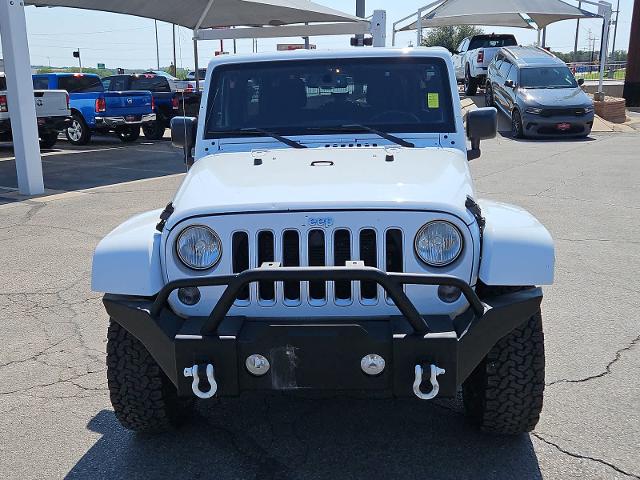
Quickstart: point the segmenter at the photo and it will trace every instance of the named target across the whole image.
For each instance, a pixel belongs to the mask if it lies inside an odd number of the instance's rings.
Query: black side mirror
[[[185,161],[188,167],[192,166],[194,161],[192,154],[192,151],[196,143],[198,118],[192,117],[174,117],[170,123],[172,144],[174,147],[183,149]]]
[[[504,84],[505,87],[510,88],[515,88],[515,84],[513,80],[506,80]]]
[[[581,78],[577,80],[578,85],[580,86],[584,85],[585,81],[584,78]]]
[[[467,128],[467,137],[471,143],[471,148],[467,153],[469,161],[479,158],[481,154],[480,145],[481,140],[485,140],[495,138],[497,134],[497,110],[493,107],[487,107],[467,112],[466,126]]]

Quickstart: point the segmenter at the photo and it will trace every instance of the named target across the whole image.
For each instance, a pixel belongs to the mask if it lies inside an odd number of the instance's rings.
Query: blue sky
[[[61,8],[44,8],[26,7],[26,14],[32,65],[76,66],[72,51],[80,47],[84,65],[95,67],[98,62],[105,63],[108,67],[139,68],[155,67],[156,59],[154,24],[153,20],[113,14]],[[375,9],[387,9],[389,23],[407,15],[425,4],[425,0],[405,0],[394,2],[379,0],[367,0],[367,15]],[[565,21],[550,26],[548,30],[548,43],[552,48],[562,51],[572,51],[575,28],[575,21]],[[617,49],[627,49],[633,0],[621,0],[618,33]],[[191,67],[193,63],[191,32],[183,28],[178,28],[178,66]],[[169,24],[159,23],[160,51],[160,65],[169,65],[172,59],[171,28]],[[586,50],[590,28],[594,37],[600,37],[601,21],[581,21],[580,46]],[[528,30],[485,27],[486,31],[515,33],[521,44],[534,43],[537,33]],[[348,37],[316,37],[311,40],[320,48],[334,48],[348,45]],[[355,0],[315,0],[319,3],[351,13],[355,12]],[[205,64],[219,47],[218,42],[201,42],[199,54],[201,65]],[[273,51],[277,43],[298,43],[300,39],[259,40],[259,51]],[[398,35],[398,45],[406,45],[416,37],[412,32]],[[251,52],[251,40],[240,40],[237,47],[240,52]],[[226,41],[225,50],[231,50],[231,41]]]

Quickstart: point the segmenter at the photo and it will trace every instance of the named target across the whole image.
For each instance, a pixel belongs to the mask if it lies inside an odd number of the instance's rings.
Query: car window
[[[504,56],[503,54],[499,54],[495,57],[494,62],[494,68],[498,70],[499,70],[502,65],[504,61]]]
[[[499,70],[500,70],[500,75],[504,77],[505,78],[507,78],[512,66],[513,66],[509,61],[505,59],[502,63]]]
[[[79,93],[102,92],[104,91],[104,87],[99,77],[97,76],[91,75],[73,74],[75,75],[63,76],[58,77],[58,88],[66,91],[70,93]]]
[[[578,86],[574,76],[567,66],[562,65],[554,67],[544,67],[526,68],[522,69],[521,78],[521,86],[525,88],[577,88]]]
[[[514,85],[518,85],[518,67],[512,65],[507,75],[506,80],[509,81],[509,80],[513,81]]]
[[[47,90],[49,87],[49,81],[47,77],[33,77],[33,86],[34,90]],[[0,90],[2,89],[1,87]]]
[[[452,97],[447,66],[442,59],[424,58],[390,58],[369,59],[357,58],[332,60],[304,60],[219,66],[214,70],[209,95],[205,138],[233,137],[238,135],[238,130],[256,128],[270,130],[285,135],[318,135],[332,133],[334,129],[347,125],[364,124],[389,132],[408,133],[417,132],[455,132]]]
[[[474,37],[471,41],[469,49],[472,50],[480,48],[495,48],[512,46],[516,46],[517,42],[514,36],[510,35],[483,35]]]
[[[110,92],[111,91],[126,91],[131,89],[128,85],[128,80],[126,76],[116,76],[112,77],[108,88]],[[105,84],[105,88],[107,88],[106,86]]]
[[[170,92],[171,90],[169,83],[166,77],[151,75],[137,75],[131,77],[130,90],[142,90],[154,92]]]
[[[102,81],[104,88],[107,91],[109,91],[110,86],[112,78],[113,77],[105,77],[107,78],[103,78]]]
[[[463,52],[464,51],[464,47],[466,43],[467,39],[464,39],[459,45],[457,48],[457,49],[459,52]]]

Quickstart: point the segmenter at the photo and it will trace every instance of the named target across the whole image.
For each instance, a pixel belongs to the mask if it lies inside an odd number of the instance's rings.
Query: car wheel
[[[41,135],[39,143],[41,149],[49,149],[53,147],[57,143],[58,137],[58,131],[54,132],[49,132]]]
[[[163,139],[166,128],[165,122],[161,120],[156,120],[158,121],[144,123],[142,127],[142,131],[146,139],[153,140],[159,140]]]
[[[476,95],[478,86],[477,84],[477,80],[471,76],[469,67],[467,66],[465,73],[464,88],[466,96],[472,96]]]
[[[140,134],[140,127],[124,126],[126,127],[120,127],[116,130],[116,134],[121,141],[125,143],[134,142],[139,138]]]
[[[127,429],[138,432],[158,433],[172,429],[182,424],[190,410],[193,400],[179,398],[175,387],[139,340],[114,321],[110,321],[108,332],[107,355],[107,376],[110,398],[116,418]]]
[[[524,138],[524,131],[522,122],[522,118],[520,113],[517,109],[512,112],[511,120],[512,126],[512,138]]]
[[[71,123],[65,130],[65,135],[68,141],[73,145],[77,145],[79,146],[88,144],[91,138],[91,133],[87,125],[81,115],[73,112]]]
[[[488,107],[493,107],[494,105],[494,101],[492,89],[490,84],[487,84],[485,88],[485,106]]]
[[[539,311],[520,327],[499,341],[463,384],[463,401],[467,418],[485,432],[506,435],[515,435],[532,431],[538,423],[543,404],[545,369],[544,339],[541,315]]]

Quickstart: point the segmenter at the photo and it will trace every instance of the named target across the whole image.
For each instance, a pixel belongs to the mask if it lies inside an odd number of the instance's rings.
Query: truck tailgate
[[[106,113],[108,116],[135,115],[148,114],[152,113],[152,96],[150,92],[144,91],[125,91],[121,92],[104,92],[106,104]]]
[[[68,107],[68,96],[66,91],[62,90],[36,90],[34,91],[36,114],[37,118],[50,117],[59,117],[70,116],[70,111]]]
[[[476,56],[478,51],[483,51],[484,53],[484,59],[482,63],[478,63],[478,66],[487,67],[488,67],[491,62],[497,54],[499,51],[501,47],[490,47],[486,48],[481,48],[476,51]]]

